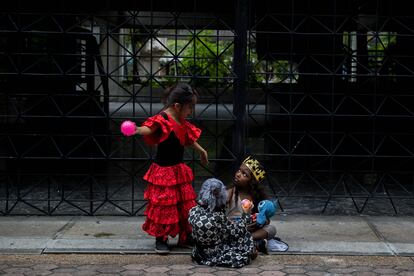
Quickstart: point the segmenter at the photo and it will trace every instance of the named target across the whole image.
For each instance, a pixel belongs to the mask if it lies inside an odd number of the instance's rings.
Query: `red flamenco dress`
[[[153,134],[142,137],[147,144],[153,145],[158,144],[155,162],[153,162],[143,178],[148,184],[147,188],[144,193],[144,199],[148,200],[148,204],[144,213],[147,219],[141,228],[153,237],[162,237],[165,239],[169,236],[175,237],[179,233],[179,244],[186,243],[188,233],[191,233],[191,227],[188,221],[189,210],[196,205],[195,200],[196,194],[192,186],[193,176],[192,170],[183,161],[184,147],[193,144],[200,136],[201,130],[184,120],[179,124],[164,112],[147,119],[142,125],[151,128],[157,127],[157,129]]]

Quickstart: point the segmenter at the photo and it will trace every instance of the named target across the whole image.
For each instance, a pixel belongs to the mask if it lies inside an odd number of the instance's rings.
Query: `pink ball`
[[[124,121],[121,125],[121,132],[126,136],[131,136],[135,134],[136,128],[136,124],[134,122],[127,120],[128,121]]]

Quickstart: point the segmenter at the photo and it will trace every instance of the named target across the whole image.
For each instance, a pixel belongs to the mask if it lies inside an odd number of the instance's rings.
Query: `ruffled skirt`
[[[158,237],[165,237],[170,236],[174,237],[179,234],[179,243],[185,243],[188,234],[191,233],[191,227],[188,222],[189,210],[196,205],[195,200],[196,194],[192,186],[193,176],[192,170],[186,164],[182,163],[171,166],[163,167],[153,163],[144,176],[144,180],[148,181],[148,186],[144,193],[144,199],[148,200],[148,204],[144,213],[146,216],[146,220],[142,227],[144,231],[153,236]]]

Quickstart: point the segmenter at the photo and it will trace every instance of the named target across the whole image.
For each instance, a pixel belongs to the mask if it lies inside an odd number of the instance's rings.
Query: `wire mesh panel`
[[[414,16],[405,14],[403,6],[391,5],[391,1],[291,1],[276,4],[272,1],[255,1],[252,5],[252,26],[249,32],[250,92],[252,96],[248,109],[249,119],[249,133],[251,152],[260,152],[271,170],[270,181],[275,192],[292,212],[362,213],[373,214],[413,214],[413,126],[414,102],[412,84],[414,79],[411,46],[414,42],[413,30]]]
[[[413,135],[413,31],[414,18],[403,5],[391,5],[391,1],[325,1],[295,0],[283,3],[265,0],[254,1],[238,0],[222,2],[214,1],[109,1],[45,1],[41,4],[28,1],[6,3],[0,18],[0,214],[24,214],[141,215],[145,206],[142,177],[154,157],[155,149],[145,145],[140,137],[123,137],[118,130],[120,125],[126,118],[140,123],[161,110],[164,89],[177,82],[188,82],[199,91],[200,97],[191,120],[204,130],[199,143],[207,149],[211,164],[207,167],[201,166],[195,153],[187,148],[184,159],[194,169],[196,190],[205,177],[216,176],[230,184],[234,170],[244,155],[251,153],[266,164],[268,190],[279,198],[284,211],[299,213],[325,212],[329,213],[414,214]]]
[[[126,2],[99,4],[70,5],[62,1],[38,7],[23,2],[0,15],[0,67],[1,103],[0,166],[1,170],[0,199],[0,213],[5,214],[81,214],[88,215],[111,214],[141,215],[144,206],[143,191],[145,187],[142,177],[154,156],[155,150],[145,145],[140,137],[123,137],[119,130],[120,124],[127,119],[140,123],[162,109],[161,99],[165,88],[177,82],[187,82],[200,91],[199,103],[191,119],[204,130],[199,143],[208,150],[211,163],[209,167],[199,165],[199,157],[191,150],[186,150],[184,159],[192,167],[197,178],[195,184],[201,179],[223,170],[235,161],[230,140],[234,119],[232,109],[234,72],[231,66],[235,35],[228,18],[202,7],[198,8],[195,3],[170,9],[158,0],[141,5]]]

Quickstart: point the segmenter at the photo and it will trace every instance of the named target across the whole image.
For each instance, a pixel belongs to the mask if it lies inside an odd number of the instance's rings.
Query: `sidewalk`
[[[15,216],[11,217],[0,217],[0,254],[14,254],[29,253],[33,254],[58,253],[109,253],[116,254],[153,253],[154,239],[141,230],[141,226],[144,221],[145,217],[58,217]],[[401,256],[414,256],[414,217],[382,217],[348,216],[276,215],[272,221],[278,229],[278,236],[290,246],[290,251],[276,254],[368,255]],[[172,254],[189,254],[189,249],[173,248]]]

